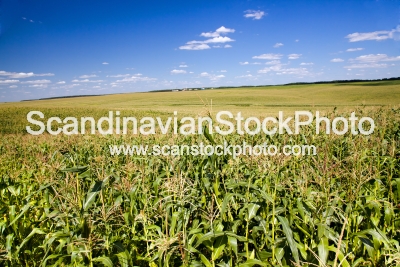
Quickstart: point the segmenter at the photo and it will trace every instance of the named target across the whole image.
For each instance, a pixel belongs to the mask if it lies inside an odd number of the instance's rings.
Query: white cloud
[[[29,84],[44,84],[51,83],[51,81],[49,80],[43,79],[45,80],[38,80],[26,81],[20,83]]]
[[[201,50],[210,49],[210,46],[206,44],[186,44],[188,45],[180,46],[179,49],[184,50]]]
[[[219,71],[222,73],[226,73],[228,71],[224,70]]]
[[[104,65],[108,65],[110,63],[106,62],[101,63]]]
[[[220,43],[233,42],[234,40],[226,36],[218,36],[216,37],[212,37],[214,38],[203,41],[190,41],[186,43],[188,44],[199,44],[216,43]]]
[[[315,64],[311,62],[309,63],[302,62],[300,65],[303,66],[312,65]]]
[[[274,54],[270,53],[268,54],[264,54],[257,56],[253,56],[254,59],[259,59],[274,60],[278,60],[283,56],[280,54]]]
[[[296,39],[295,42],[299,42],[299,39]]]
[[[227,44],[223,47],[226,48],[231,48],[232,46],[228,44]]]
[[[179,70],[175,69],[171,71],[171,74],[184,74],[187,72],[184,70]]]
[[[189,65],[182,64],[178,66],[181,68],[187,68],[188,66]]]
[[[80,78],[85,79],[88,78],[92,78],[97,77],[99,76],[92,74],[94,75],[84,75],[78,77]]]
[[[110,75],[106,77],[109,77],[118,78],[127,77],[131,76],[131,74],[119,74],[115,75]]]
[[[281,64],[280,60],[271,60],[273,61],[269,61],[264,64],[268,65],[274,65]]]
[[[274,65],[276,66],[269,67],[258,71],[258,73],[267,73],[272,71],[276,73],[278,75],[292,75],[301,76],[299,77],[310,75],[310,72],[305,68],[282,68],[282,66],[280,65]]]
[[[386,61],[384,62],[391,61],[400,61],[400,56],[394,57],[389,57],[385,54],[370,54],[366,55],[363,55],[358,57],[354,59],[350,59],[350,61],[369,62],[375,62]]]
[[[289,54],[288,57],[288,59],[296,59],[300,58],[302,54]]]
[[[17,83],[20,81],[18,80],[0,80],[0,84],[4,84]]]
[[[201,33],[201,35],[199,36],[205,37],[210,39],[199,41],[197,40],[189,41],[184,45],[179,47],[179,49],[184,50],[203,50],[212,48],[207,44],[217,44],[231,42],[235,41],[236,40],[229,38],[231,37],[223,36],[220,35],[226,35],[226,34],[235,32],[235,30],[222,26],[215,31],[216,32],[211,32]],[[212,46],[215,48],[219,48],[221,46],[217,45]],[[225,46],[226,49],[229,46]]]
[[[335,58],[329,61],[336,63],[345,61],[343,59],[339,58]]]
[[[48,85],[46,84],[31,84],[33,85],[29,85],[29,87],[36,88],[47,88]]]
[[[284,45],[283,43],[277,43],[272,47],[277,48],[278,48]]]
[[[243,12],[247,13],[243,16],[246,18],[252,18],[256,20],[262,19],[261,18],[265,15],[267,14],[263,11],[259,10],[247,10]]]
[[[72,82],[77,83],[77,82],[88,83],[94,83],[105,82],[102,80],[92,80],[86,79],[80,80],[74,79],[76,80],[72,80]]]
[[[54,74],[52,73],[36,74],[32,72],[26,73],[22,72],[18,73],[16,72],[12,72],[0,71],[0,76],[6,76],[9,78],[17,78],[15,79],[24,78],[34,77],[47,76],[54,76]]]
[[[216,30],[216,32],[222,34],[233,33],[236,31],[233,29],[227,28],[223,26],[222,26]]]
[[[370,54],[366,55],[363,55],[353,59],[348,60],[353,63],[351,65],[343,67],[349,69],[370,68],[385,68],[389,65],[380,62],[387,62],[400,61],[400,56],[394,57],[390,57],[385,54]]]
[[[224,75],[220,74],[221,75],[210,74],[206,72],[203,72],[199,75],[202,77],[206,77],[210,79],[211,81],[215,81],[225,77]]]
[[[236,76],[235,78],[251,78],[255,77],[251,74],[247,74],[247,75]]]
[[[367,68],[386,68],[387,66],[387,64],[368,63],[365,63],[361,64],[353,64],[349,66],[345,66],[344,68],[349,69],[357,69],[362,68],[360,69]]]
[[[10,88],[17,88],[19,86],[15,85],[11,85],[11,86],[8,87]]]
[[[345,37],[349,39],[349,42],[354,42],[370,40],[380,41],[389,39],[393,39],[398,40],[399,38],[400,29],[400,25],[395,29],[393,29],[389,31],[388,30],[378,31],[362,33],[357,32],[350,34],[349,34]]]
[[[348,52],[352,52],[364,50],[364,48],[350,48],[346,50]]]
[[[214,32],[208,32],[202,33],[199,35],[207,38],[211,38],[218,37],[222,34],[226,34],[235,32],[235,30],[233,29],[227,28],[223,26],[222,26],[219,28]]]
[[[250,63],[246,61],[247,62],[239,62],[240,65],[248,65]]]
[[[59,82],[56,83],[58,84],[65,84],[67,82],[63,81],[59,81]]]
[[[157,80],[156,78],[152,78],[143,76],[142,74],[138,73],[139,74],[135,74],[129,77],[125,77],[125,78],[121,80],[117,80],[116,83],[131,83],[131,82],[135,83],[141,81],[149,82]],[[111,84],[116,84],[114,83],[113,83]]]

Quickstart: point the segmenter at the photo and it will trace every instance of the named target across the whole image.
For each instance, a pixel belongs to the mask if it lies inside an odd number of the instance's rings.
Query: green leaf
[[[28,236],[24,239],[19,247],[18,251],[34,236],[32,235],[39,234],[45,234],[45,232],[38,228],[34,228]]]
[[[207,140],[211,142],[213,144],[215,144],[215,142],[211,134],[210,129],[206,126],[208,125],[204,125],[203,128],[203,133]]]
[[[10,226],[14,224],[31,206],[31,203],[27,203],[22,209],[20,213],[18,215],[9,225]]]
[[[83,210],[86,211],[91,205],[94,202],[95,198],[97,195],[101,190],[104,183],[104,181],[97,181],[93,187],[92,188],[87,195],[86,199],[83,206]]]
[[[92,259],[93,262],[99,262],[103,264],[104,266],[109,267],[113,267],[113,264],[110,258],[105,256],[102,256]]]
[[[209,260],[202,254],[200,254],[200,258],[203,263],[206,267],[213,267]]]
[[[329,245],[328,238],[326,237],[322,237],[320,242],[318,245],[318,253],[320,260],[320,262],[324,265],[326,265],[328,256],[329,254]]]
[[[73,167],[67,168],[60,170],[63,172],[81,173],[86,171],[88,168],[88,166],[77,166]]]
[[[6,240],[6,249],[7,251],[11,251],[12,247],[12,245],[14,238],[14,233],[10,233],[12,234],[7,235]]]
[[[209,241],[217,237],[225,235],[225,233],[223,232],[209,232],[201,236],[194,247],[196,248],[197,247],[201,244],[206,241]]]
[[[267,264],[262,262],[262,261],[255,259],[250,259],[248,260],[244,263],[238,265],[238,267],[251,267],[255,265],[265,266],[269,266]]]
[[[236,238],[231,236],[227,236],[228,240],[229,247],[232,249],[236,256],[237,258],[238,251],[237,244],[237,240]]]
[[[214,249],[212,253],[212,260],[214,261],[218,259],[222,254],[225,247],[228,242],[228,239],[226,235],[221,236],[217,237],[214,243],[213,247]]]
[[[249,221],[253,218],[255,217],[257,212],[260,207],[260,205],[252,203],[248,205],[248,211],[246,220]]]
[[[130,259],[129,254],[126,250],[122,252],[121,252],[115,255],[117,256],[119,261],[121,265],[121,267],[129,267],[130,265]]]
[[[292,252],[292,255],[298,265],[299,263],[299,256],[297,247],[296,243],[293,238],[293,234],[288,222],[288,220],[284,217],[278,216],[278,218],[282,225],[283,231],[287,239],[287,241],[289,244],[290,248]]]

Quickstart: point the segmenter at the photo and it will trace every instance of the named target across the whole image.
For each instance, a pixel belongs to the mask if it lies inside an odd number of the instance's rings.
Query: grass
[[[362,83],[347,85],[303,85],[279,87],[229,89],[190,92],[148,93],[2,104],[0,123],[0,209],[3,215],[0,221],[0,265],[5,266],[333,266],[400,266],[400,110],[397,106],[400,89],[397,83],[370,86]],[[289,112],[296,110],[320,110],[330,117],[345,115],[354,110],[358,116],[370,116],[375,120],[376,131],[368,136],[346,134],[342,136],[321,134],[315,135],[315,125],[303,129],[300,135],[249,136],[233,134],[224,137],[214,134],[212,138],[218,145],[225,140],[231,144],[240,144],[244,141],[251,144],[269,143],[281,147],[286,144],[311,144],[318,148],[316,156],[242,156],[234,159],[230,156],[110,156],[109,145],[122,144],[186,144],[211,143],[211,139],[203,135],[177,136],[171,134],[147,136],[135,135],[32,136],[24,132],[27,111],[37,109],[49,116],[105,116],[108,110],[118,110],[134,116],[170,116],[174,109],[181,114],[194,115],[211,111],[211,107],[203,105],[213,99],[212,114],[219,110],[242,111],[245,116],[276,115],[278,110]]]

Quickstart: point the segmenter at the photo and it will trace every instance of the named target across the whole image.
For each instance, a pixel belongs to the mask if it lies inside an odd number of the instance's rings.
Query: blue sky
[[[346,79],[370,79],[400,76],[400,1],[268,1],[252,0],[238,1],[194,0],[190,1],[136,0],[126,1],[80,0],[0,0],[0,102],[68,95],[120,93],[191,87],[205,87],[278,84],[294,82]]]

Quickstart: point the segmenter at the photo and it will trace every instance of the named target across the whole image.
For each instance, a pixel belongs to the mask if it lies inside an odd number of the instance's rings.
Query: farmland
[[[0,219],[0,266],[260,266],[400,266],[400,85],[398,81],[343,84],[299,85],[155,93],[142,93],[7,103],[0,104],[0,210],[3,215]],[[118,109],[125,116],[170,116],[176,110],[180,116],[214,116],[220,109],[255,117],[276,116],[278,110],[290,114],[297,110],[319,111],[328,117],[349,116],[351,112],[374,119],[376,127],[372,135],[335,134],[315,133],[315,123],[302,129],[301,134],[253,135],[176,135],[172,133],[149,135],[42,135],[34,136],[26,133],[26,114],[32,110],[40,110],[46,117],[91,116],[98,118]],[[319,151],[316,155],[294,156],[242,156],[235,158],[229,155],[174,156],[110,155],[109,146],[127,144],[220,144],[224,142],[239,144],[245,141],[250,144],[268,143],[277,146],[303,144],[315,145]]]

